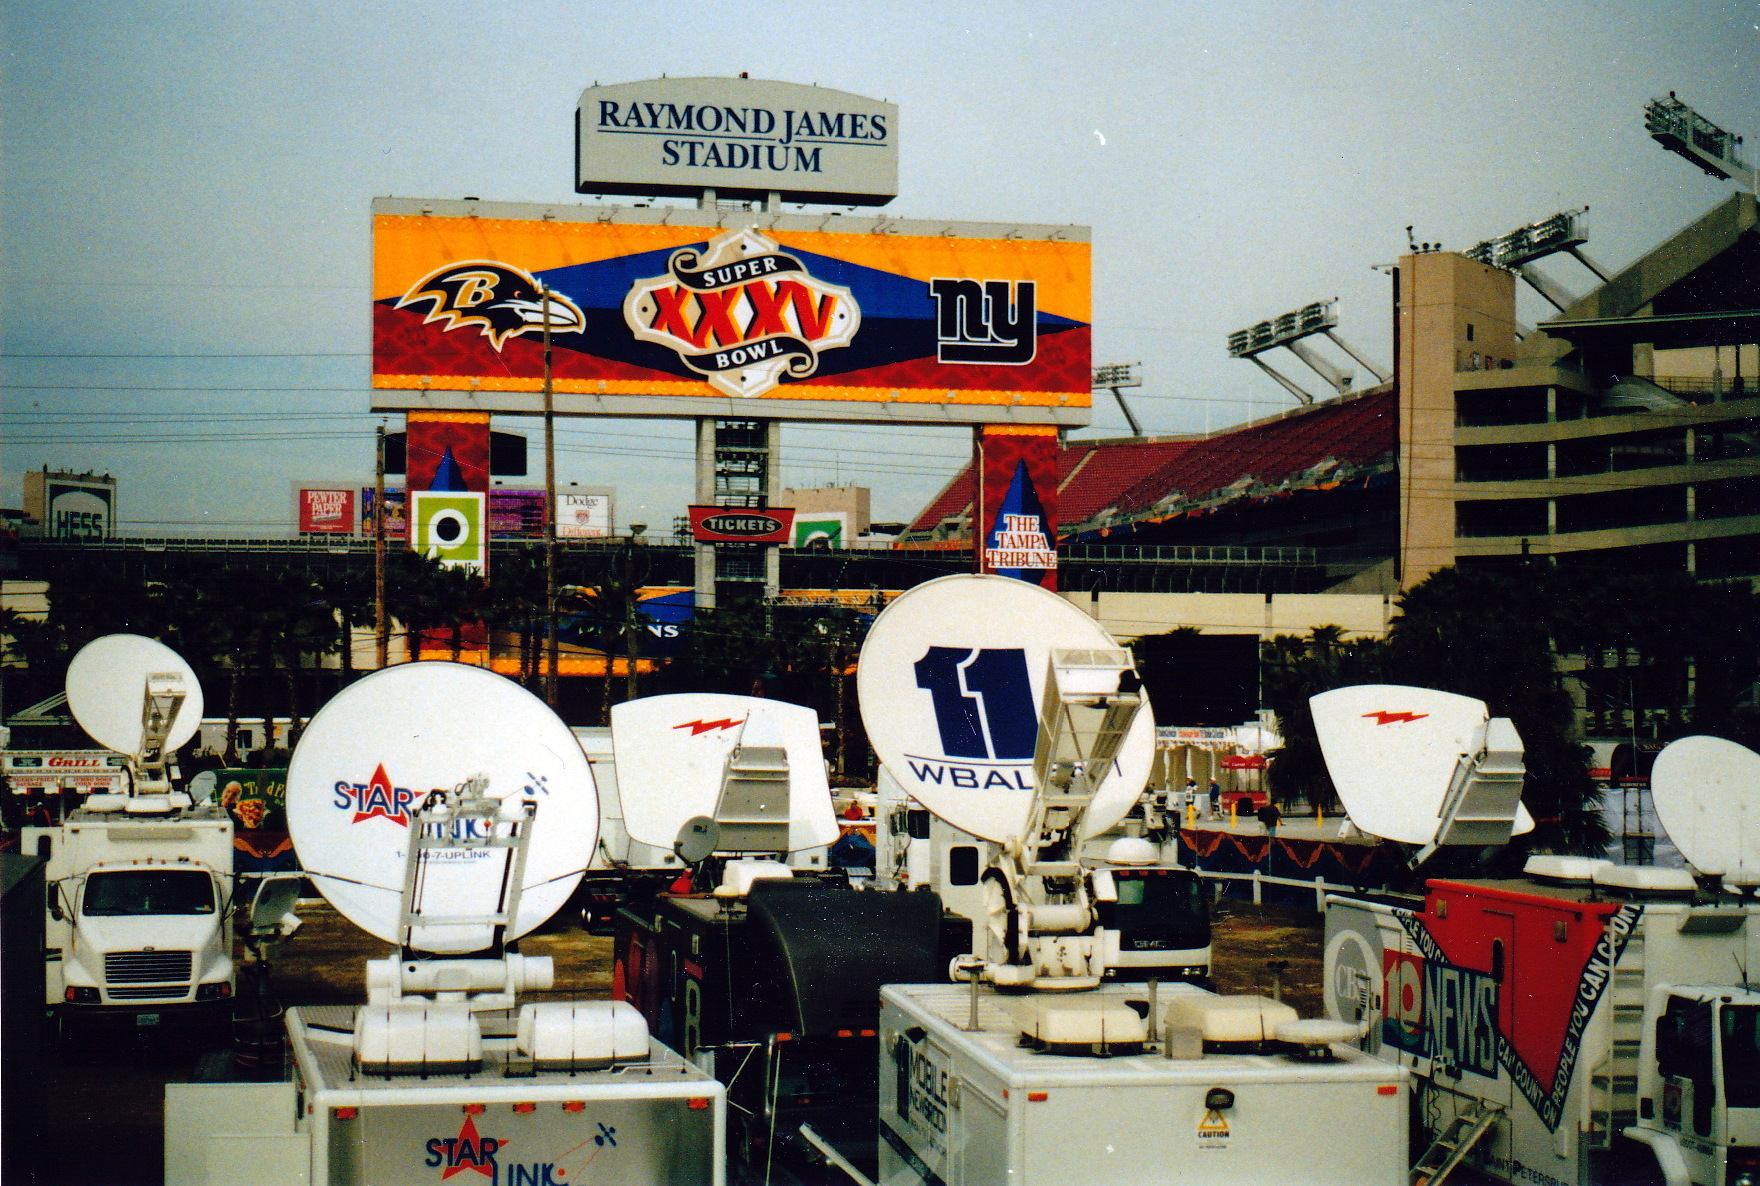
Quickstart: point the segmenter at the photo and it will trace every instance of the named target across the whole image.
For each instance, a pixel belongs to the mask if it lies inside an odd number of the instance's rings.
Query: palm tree
[[[1587,750],[1577,735],[1575,711],[1556,664],[1552,635],[1551,585],[1542,569],[1516,571],[1460,567],[1442,569],[1403,595],[1387,641],[1387,674],[1392,681],[1422,685],[1485,699],[1493,715],[1510,718],[1523,738],[1528,772],[1522,796],[1538,825],[1526,843],[1542,849],[1600,855],[1610,838],[1599,810],[1599,793],[1588,775]]]
[[[537,683],[545,638],[546,578],[542,555],[532,550],[524,550],[499,559],[488,587],[484,616],[491,629],[513,634],[518,639],[519,681],[529,689]]]

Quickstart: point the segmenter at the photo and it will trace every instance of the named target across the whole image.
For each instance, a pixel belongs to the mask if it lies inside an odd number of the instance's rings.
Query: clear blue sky
[[[0,340],[0,505],[19,506],[21,473],[44,465],[118,476],[124,533],[287,535],[295,481],[369,478],[373,416],[368,415],[369,201],[379,195],[573,203],[572,110],[583,86],[662,75],[737,75],[816,83],[900,105],[900,217],[1086,224],[1094,229],[1095,362],[1143,362],[1146,382],[1134,405],[1150,432],[1202,432],[1290,406],[1282,389],[1223,349],[1226,333],[1317,299],[1338,296],[1342,336],[1381,364],[1389,358],[1388,282],[1372,265],[1391,262],[1413,234],[1458,249],[1563,209],[1591,205],[1591,256],[1621,267],[1729,193],[1645,136],[1642,104],[1670,90],[1760,150],[1760,3],[1723,0],[1518,3],[987,3],[451,2],[55,3],[9,0],[0,5]],[[969,445],[960,431],[787,429],[784,482],[869,484],[878,518],[912,516],[960,465]],[[560,480],[618,486],[620,518],[664,525],[691,499],[687,422],[574,422],[559,437]],[[1085,435],[1123,435],[1124,421],[1108,399]],[[1567,260],[1552,275],[1581,292],[1590,278]]]

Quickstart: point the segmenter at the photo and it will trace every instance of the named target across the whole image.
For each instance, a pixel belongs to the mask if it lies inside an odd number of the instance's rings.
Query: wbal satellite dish
[[[1659,821],[1688,864],[1701,875],[1721,877],[1737,885],[1760,885],[1760,755],[1742,745],[1716,737],[1700,735],[1675,740],[1656,755],[1651,774],[1652,801]]]
[[[379,670],[342,690],[308,723],[292,758],[287,776],[286,809],[291,837],[307,874],[336,909],[361,929],[386,942],[400,943],[400,915],[411,820],[427,794],[485,776],[488,796],[507,803],[535,802],[517,915],[505,936],[514,939],[547,920],[570,897],[598,843],[598,797],[588,760],[570,729],[544,703],[514,682],[479,667],[443,661],[420,661]],[[471,856],[451,860],[426,889],[425,908],[435,913],[488,914],[500,899],[503,849],[465,848]],[[489,928],[417,926],[411,938],[414,949],[446,954],[480,950],[492,941]]]
[[[176,651],[153,639],[133,634],[113,634],[100,637],[82,647],[69,664],[65,685],[69,707],[81,728],[99,744],[121,754],[136,755],[144,745],[143,700],[150,678],[167,673],[180,679],[184,698],[163,746],[167,755],[185,745],[198,731],[204,710],[202,691],[192,668]]]
[[[953,826],[984,839],[1001,842],[1025,827],[1034,791],[1034,750],[1051,651],[1070,649],[1120,649],[1105,629],[1080,609],[1055,594],[1014,578],[973,574],[942,577],[907,590],[878,615],[861,650],[857,687],[863,722],[880,764],[924,807]],[[1082,837],[1103,833],[1131,810],[1151,772],[1155,741],[1153,717],[1145,704],[1123,742],[1111,774],[1101,784],[1082,821]]]
[[[1378,684],[1340,688],[1312,696],[1310,706],[1327,769],[1350,821],[1363,833],[1408,844],[1427,845],[1437,838],[1444,802],[1461,756],[1484,749],[1490,716],[1486,703],[1470,697],[1421,687]],[[1524,806],[1517,804],[1513,832],[1530,832],[1534,822]]]
[[[696,817],[715,817],[728,756],[747,731],[760,726],[769,739],[779,738],[788,760],[790,792],[788,852],[833,844],[840,834],[832,806],[817,716],[812,708],[762,698],[716,693],[691,693],[645,697],[620,703],[611,708],[612,736],[625,829],[633,840],[670,851],[687,823]]]

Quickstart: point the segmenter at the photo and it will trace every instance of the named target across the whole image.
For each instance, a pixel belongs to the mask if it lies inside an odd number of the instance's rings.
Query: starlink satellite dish
[[[716,818],[730,756],[738,744],[780,747],[786,753],[788,785],[787,852],[833,844],[840,836],[831,801],[816,712],[811,708],[763,698],[713,693],[686,693],[639,698],[615,705],[611,712],[612,739],[626,832],[635,841],[671,851],[686,824],[699,817]]]
[[[199,729],[204,707],[201,688],[190,665],[172,649],[151,638],[133,634],[112,634],[96,639],[82,647],[69,664],[65,687],[70,708],[80,727],[98,743],[121,754],[137,755],[148,740],[143,700],[154,690],[173,686],[183,696],[160,749],[168,754],[188,742]]]
[[[1523,776],[1521,740],[1507,720],[1490,718],[1486,703],[1470,697],[1419,687],[1377,684],[1352,686],[1317,694],[1309,702],[1327,769],[1352,824],[1367,834],[1412,845],[1506,843],[1511,833],[1531,831],[1534,821],[1518,800]]]
[[[875,620],[862,649],[857,683],[863,722],[879,761],[908,793],[948,824],[982,838],[1000,842],[1022,831],[1032,806],[1038,721],[1052,650],[1119,648],[1100,624],[1063,598],[1017,579],[988,575],[954,575],[917,585],[893,601]],[[1140,711],[1122,743],[1111,774],[1101,784],[1081,823],[1083,838],[1104,832],[1130,811],[1150,775],[1154,752],[1154,726],[1150,711]]]
[[[1655,758],[1651,775],[1652,797],[1659,822],[1689,865],[1701,875],[1721,877],[1735,885],[1760,885],[1760,755],[1737,743],[1703,734],[1680,739],[1666,746]]]
[[[403,892],[412,821],[430,791],[451,789],[481,775],[503,818],[513,818],[533,803],[518,909],[504,937],[514,939],[548,919],[572,894],[598,841],[598,800],[589,763],[572,732],[547,706],[516,683],[480,668],[451,662],[425,661],[382,669],[347,687],[320,710],[303,733],[288,770],[286,807],[291,837],[307,874],[336,909],[361,929],[387,942],[401,943]],[[466,844],[424,872],[423,907],[431,915],[479,916],[491,913],[501,899],[506,850]],[[420,952],[459,953],[481,950],[491,942],[490,927],[423,925],[412,930],[409,945]]]

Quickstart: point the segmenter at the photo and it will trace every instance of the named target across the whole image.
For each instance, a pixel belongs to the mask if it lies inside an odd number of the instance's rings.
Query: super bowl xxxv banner
[[[544,329],[549,326],[558,411],[575,414],[715,414],[691,401],[752,401],[756,415],[813,419],[898,419],[889,407],[928,419],[974,422],[1085,423],[1090,402],[1089,248],[1083,228],[980,226],[814,215],[748,215],[726,228],[715,211],[476,204],[379,199],[374,205],[374,383],[381,409],[407,407],[386,393],[420,390],[424,407],[532,412],[541,383]]]

